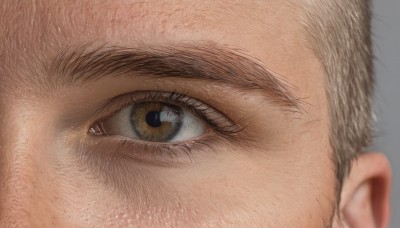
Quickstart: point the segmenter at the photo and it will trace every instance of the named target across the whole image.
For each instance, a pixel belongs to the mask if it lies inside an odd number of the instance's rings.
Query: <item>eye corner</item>
[[[102,136],[107,135],[104,131],[104,130],[102,122],[96,122],[92,124],[87,131],[88,136],[89,135],[96,136]]]

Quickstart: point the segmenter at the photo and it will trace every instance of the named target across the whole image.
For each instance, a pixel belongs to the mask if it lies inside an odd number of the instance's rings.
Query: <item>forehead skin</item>
[[[8,47],[3,51],[20,51],[19,55],[11,55],[15,58],[21,58],[26,55],[38,55],[56,50],[65,46],[95,41],[116,44],[127,44],[134,46],[149,42],[153,44],[162,43],[174,43],[203,41],[212,41],[249,51],[256,58],[268,60],[268,67],[272,69],[275,63],[290,62],[290,68],[295,68],[299,64],[311,64],[308,62],[300,63],[301,58],[311,62],[314,59],[304,58],[311,55],[310,51],[305,52],[305,35],[298,21],[295,7],[286,2],[266,1],[252,1],[250,5],[247,1],[212,1],[199,3],[194,1],[69,1],[65,5],[59,1],[25,1],[17,3],[13,2],[7,5],[7,12],[2,13],[4,18],[1,31],[4,31],[3,47]],[[255,40],[261,41],[266,40],[253,45]],[[319,64],[315,61],[313,65]]]
[[[297,129],[285,137],[285,150],[279,155],[263,156],[255,163],[231,159],[231,167],[247,167],[243,170],[227,170],[226,177],[210,174],[195,177],[198,181],[188,180],[190,184],[173,180],[182,196],[173,198],[176,202],[169,204],[165,202],[139,208],[131,202],[121,202],[94,187],[88,187],[83,191],[59,182],[75,178],[67,174],[61,178],[51,173],[42,178],[35,177],[37,168],[24,169],[22,164],[13,170],[19,171],[17,175],[3,167],[2,181],[6,176],[15,181],[14,186],[3,187],[8,199],[1,198],[1,219],[12,220],[15,216],[26,217],[32,221],[41,217],[51,217],[53,223],[93,225],[97,223],[104,225],[118,225],[138,224],[156,226],[168,224],[172,226],[187,226],[191,223],[220,226],[232,224],[250,224],[267,226],[291,227],[295,224],[306,227],[320,227],[329,223],[333,211],[334,193],[334,175],[328,136],[328,118],[323,71],[319,62],[308,47],[305,32],[299,21],[297,8],[288,1],[269,0],[239,1],[212,0],[208,1],[105,1],[2,1],[3,8],[0,14],[0,48],[0,102],[3,119],[9,118],[16,122],[26,118],[16,113],[29,110],[26,102],[34,100],[41,91],[35,91],[35,85],[41,83],[41,78],[49,77],[41,66],[68,46],[77,46],[88,43],[105,43],[130,47],[139,47],[143,45],[170,45],[182,43],[195,43],[213,42],[242,50],[248,55],[260,60],[266,67],[279,75],[293,87],[297,96],[305,99],[305,115],[297,123]],[[0,127],[1,135],[14,135],[23,134],[16,124]],[[36,187],[29,193],[24,186],[31,179],[36,180]],[[23,155],[9,155],[0,162],[4,164]],[[2,137],[0,141],[3,145],[19,144]],[[45,137],[46,131],[39,126],[36,134]],[[38,197],[29,201],[21,201],[30,194]],[[28,117],[24,123],[31,126],[35,125]],[[167,171],[172,175],[182,175],[177,171]],[[30,217],[26,211],[36,206]],[[18,182],[21,174],[27,181]],[[5,212],[5,206],[11,208],[9,213]],[[29,144],[22,140],[22,145]],[[53,196],[49,200],[46,195]]]

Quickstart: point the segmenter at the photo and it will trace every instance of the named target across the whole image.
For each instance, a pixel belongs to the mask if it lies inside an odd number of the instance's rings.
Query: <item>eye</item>
[[[138,91],[120,95],[109,100],[96,112],[97,119],[89,128],[87,133],[93,136],[91,146],[96,145],[100,148],[107,148],[105,152],[131,158],[135,160],[144,161],[149,164],[171,164],[192,162],[192,155],[196,155],[198,151],[207,151],[225,143],[237,143],[241,135],[240,133],[244,128],[230,119],[226,114],[200,100],[181,93],[157,91]]]
[[[118,96],[108,101],[104,106],[99,109],[100,113],[104,112],[109,113],[99,121],[96,121],[89,129],[88,133],[97,136],[120,136],[140,142],[147,142],[149,146],[151,142],[170,143],[177,145],[182,142],[194,142],[203,143],[201,136],[206,135],[208,139],[213,136],[220,136],[231,141],[242,128],[234,122],[223,113],[217,109],[195,98],[179,93],[173,92],[151,91],[138,91]]]
[[[98,126],[97,131],[101,130],[104,134],[111,135],[118,135],[137,140],[156,142],[176,142],[187,141],[205,134],[207,130],[206,123],[188,109],[171,103],[154,101],[144,101],[132,104],[119,111],[109,118],[102,122],[100,126]],[[96,128],[90,130],[95,134]]]

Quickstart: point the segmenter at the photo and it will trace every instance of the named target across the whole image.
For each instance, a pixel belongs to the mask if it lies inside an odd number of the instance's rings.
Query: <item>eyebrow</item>
[[[205,44],[175,44],[159,46],[128,47],[103,45],[95,47],[91,45],[84,45],[73,48],[68,47],[54,58],[50,66],[50,74],[58,84],[69,85],[83,84],[109,77],[130,76],[136,77],[141,76],[163,78],[180,78],[202,80],[213,82],[223,83],[246,90],[261,90],[268,94],[272,102],[296,112],[302,110],[299,99],[293,93],[281,78],[263,66],[260,60],[251,57],[240,50],[221,45],[207,43]]]

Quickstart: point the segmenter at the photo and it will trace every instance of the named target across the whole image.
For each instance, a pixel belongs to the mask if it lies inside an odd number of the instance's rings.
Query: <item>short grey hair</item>
[[[340,193],[343,181],[351,169],[351,163],[365,148],[369,146],[372,140],[373,115],[372,106],[374,83],[373,57],[371,35],[371,0],[302,0],[301,5],[303,22],[308,33],[309,41],[316,55],[320,58],[326,72],[326,84],[330,115],[330,141],[334,154],[337,182],[338,202],[340,198]]]

